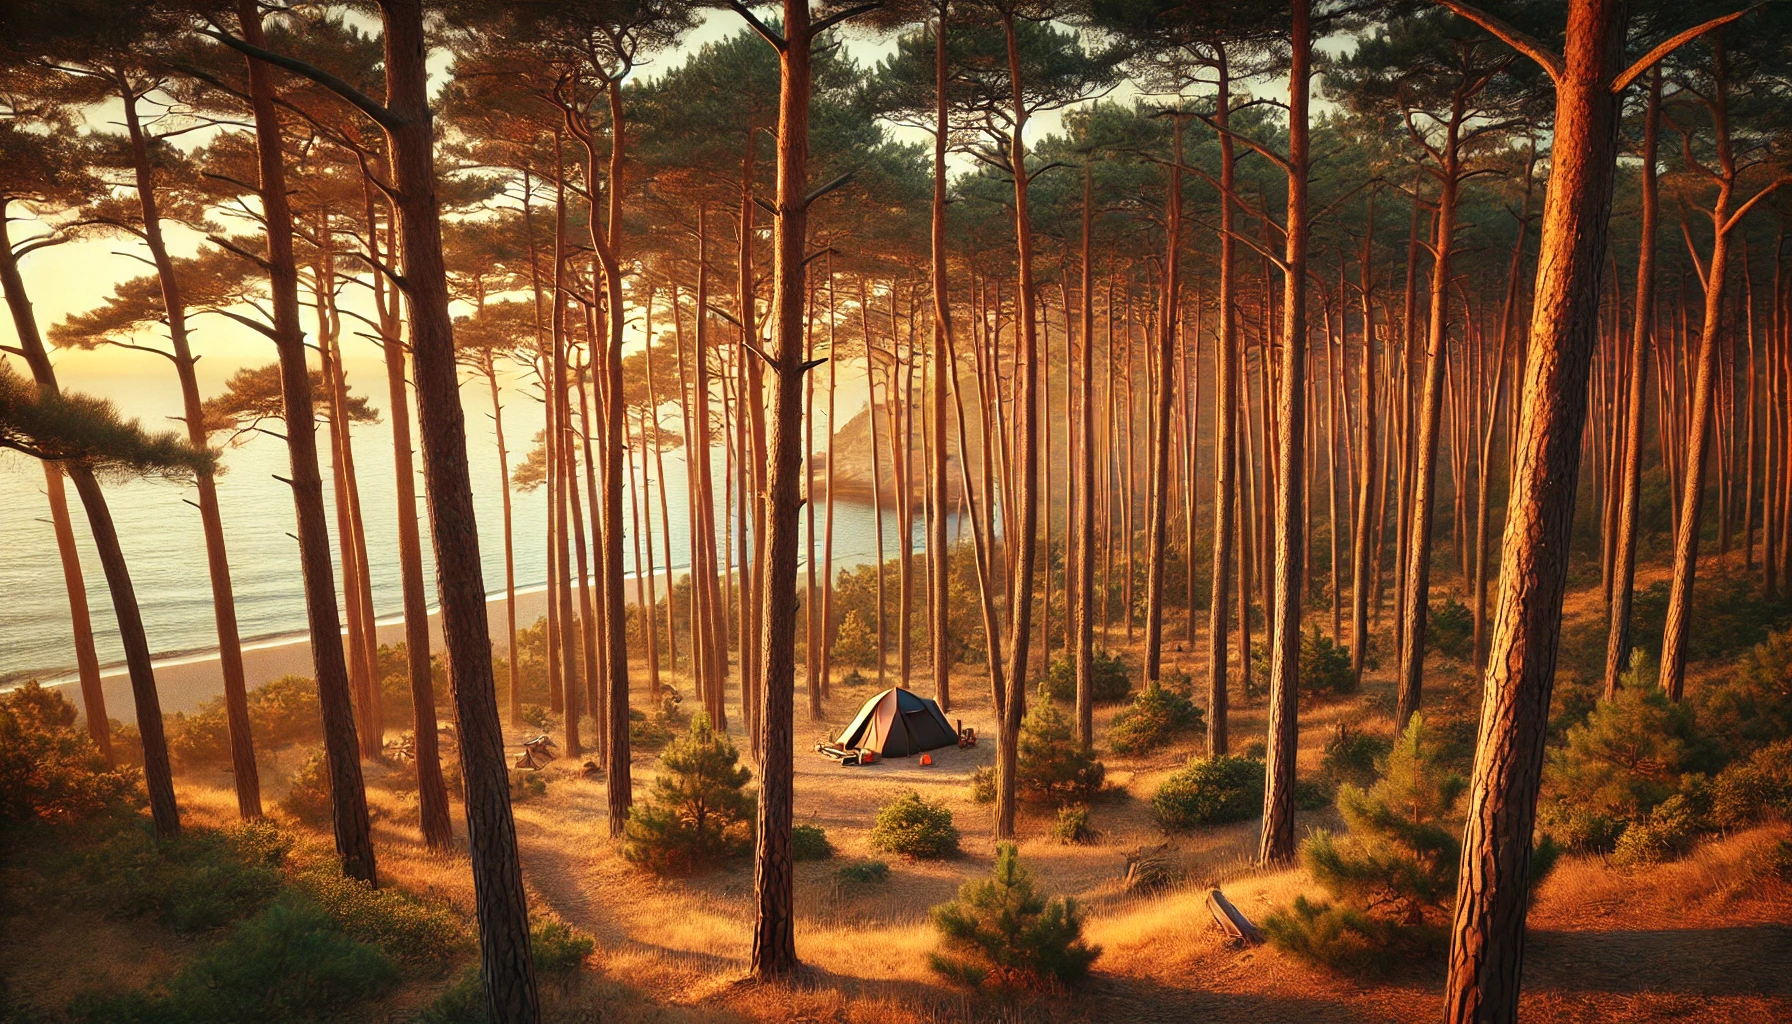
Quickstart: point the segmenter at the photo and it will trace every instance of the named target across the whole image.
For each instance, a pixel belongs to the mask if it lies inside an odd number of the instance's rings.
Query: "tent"
[[[885,757],[902,757],[956,744],[958,736],[934,700],[922,697],[906,689],[898,687],[885,690],[868,699],[838,740],[839,746],[873,751]]]

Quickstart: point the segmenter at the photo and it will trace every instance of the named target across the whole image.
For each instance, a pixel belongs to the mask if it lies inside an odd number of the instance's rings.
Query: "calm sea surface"
[[[289,474],[285,443],[259,434],[225,453],[218,486],[242,637],[246,640],[298,633],[306,627],[291,492],[273,474]],[[193,487],[159,480],[108,482],[106,489],[130,568],[153,652],[162,655],[215,648],[216,638],[199,515]],[[0,453],[0,680],[61,677],[74,665],[68,606],[39,464],[15,453]],[[350,361],[350,388],[370,391],[383,419],[353,428],[353,446],[371,560],[375,610],[382,620],[401,612],[394,466],[382,371]],[[501,485],[489,395],[482,383],[462,388],[486,590],[501,594],[504,584]],[[542,585],[546,572],[546,491],[512,492],[518,587]],[[102,664],[123,660],[106,584],[73,487],[68,489]],[[179,406],[171,369],[105,392],[127,413],[156,428]],[[870,505],[842,502],[836,508],[834,554],[836,571],[869,561],[874,555],[875,515]],[[684,453],[669,451],[663,455],[672,563],[679,572],[689,564],[690,524]],[[542,424],[541,405],[519,392],[505,392],[504,431],[513,470]],[[650,463],[646,494],[651,509],[655,569],[664,572],[666,534],[659,516],[658,475]],[[433,563],[426,511],[420,506],[426,576],[433,600]],[[901,532],[893,514],[885,513],[885,546],[894,551]],[[633,573],[635,548],[632,520],[623,555]],[[719,494],[724,455],[719,448],[711,453]],[[330,469],[325,465],[326,500],[333,501]],[[327,434],[319,429],[320,449],[327,453]],[[817,422],[817,445],[828,432]],[[417,490],[422,490],[420,454]],[[919,521],[910,534],[919,541]]]

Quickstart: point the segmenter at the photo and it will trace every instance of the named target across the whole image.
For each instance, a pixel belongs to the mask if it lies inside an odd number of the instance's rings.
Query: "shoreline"
[[[219,652],[215,646],[167,653],[152,657],[157,691],[163,713],[192,712],[224,692]],[[251,691],[285,675],[315,676],[308,631],[259,637],[242,643],[245,686]],[[100,675],[108,719],[135,725],[135,707],[125,663],[121,661],[101,666]],[[22,672],[0,686],[8,690],[37,678],[43,688],[58,690],[78,708],[83,708],[78,675],[74,670],[52,670],[58,674]],[[494,655],[510,653],[505,592],[487,596],[487,615]],[[546,613],[546,582],[516,589],[518,629],[525,628]],[[392,644],[405,640],[405,623],[401,615],[388,619],[376,619],[376,637],[379,644]],[[439,608],[430,608],[428,615],[432,654],[443,646]],[[632,584],[637,577],[631,575],[624,584]],[[656,582],[667,574],[655,572]],[[636,604],[631,593],[626,603]]]

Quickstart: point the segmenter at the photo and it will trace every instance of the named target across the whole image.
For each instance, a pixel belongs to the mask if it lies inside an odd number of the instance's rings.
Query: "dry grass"
[[[988,870],[993,854],[991,808],[972,802],[968,784],[972,769],[993,759],[993,745],[938,752],[930,769],[907,760],[851,770],[799,749],[796,782],[797,821],[824,826],[838,857],[797,866],[797,943],[807,972],[791,986],[743,985],[750,944],[752,871],[747,862],[688,879],[656,879],[629,865],[608,838],[604,782],[582,779],[570,758],[547,767],[548,794],[515,805],[518,836],[532,903],[598,938],[588,969],[567,981],[543,982],[549,1019],[636,1022],[820,1021],[877,1024],[1007,1021],[1409,1021],[1439,1016],[1442,972],[1417,968],[1371,988],[1324,972],[1268,948],[1233,949],[1210,924],[1202,894],[1217,883],[1254,919],[1314,889],[1301,870],[1257,871],[1255,821],[1168,837],[1156,829],[1148,800],[1164,777],[1203,749],[1197,736],[1167,751],[1107,759],[1111,792],[1092,809],[1102,842],[1085,848],[1060,845],[1049,837],[1050,812],[1028,808],[1021,819],[1021,858],[1046,891],[1075,896],[1088,915],[1087,937],[1105,948],[1089,987],[1075,998],[1038,998],[1011,1007],[980,1001],[941,984],[925,964],[935,940],[927,911]],[[1704,845],[1681,862],[1631,873],[1594,858],[1570,858],[1541,889],[1530,920],[1524,1016],[1527,1021],[1707,1021],[1792,1019],[1792,892],[1766,865],[1783,828],[1757,830]],[[41,1005],[59,1005],[86,987],[135,985],[168,972],[183,948],[148,929],[80,916],[51,924],[13,919],[0,942],[0,971],[16,991],[31,984]],[[471,913],[472,893],[464,852],[432,853],[418,842],[416,796],[401,772],[370,764],[367,774],[383,881],[432,895]],[[949,805],[964,836],[962,856],[939,862],[909,862],[873,852],[867,838],[878,806],[910,789]],[[1301,772],[1317,771],[1325,740],[1341,722],[1386,734],[1392,727],[1355,700],[1302,707]],[[1477,694],[1463,667],[1440,660],[1427,669],[1427,707],[1471,715]],[[1127,892],[1122,883],[1130,855],[1157,850],[1185,879],[1177,888],[1149,897]],[[223,823],[235,812],[223,778],[184,778],[179,795],[190,820]],[[799,723],[800,747],[845,723],[874,687],[837,688],[822,723]],[[989,697],[967,672],[950,716],[993,736]],[[1231,730],[1239,749],[1265,726],[1262,701],[1236,702]],[[873,857],[890,861],[890,880],[881,884],[841,882],[839,865]],[[442,982],[410,987],[380,1006],[387,1018],[402,1019]],[[1195,673],[1205,662],[1204,646],[1172,643],[1167,664]],[[270,807],[283,795],[289,755],[281,755],[263,776]],[[1337,825],[1330,808],[1300,815],[1300,828]],[[636,753],[636,794],[653,771],[653,755]],[[1364,688],[1392,701],[1387,665]],[[1098,737],[1117,709],[1098,709]]]

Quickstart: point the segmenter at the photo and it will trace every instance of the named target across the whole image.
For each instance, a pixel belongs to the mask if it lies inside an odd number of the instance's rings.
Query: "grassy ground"
[[[1050,839],[1048,810],[1028,809],[1021,820],[1021,859],[1048,892],[1075,896],[1088,915],[1087,935],[1105,949],[1088,987],[1078,995],[1006,1006],[979,1001],[941,983],[925,964],[935,938],[926,913],[993,862],[992,810],[970,798],[969,774],[994,758],[993,744],[936,753],[932,768],[909,759],[844,769],[806,747],[846,722],[876,686],[836,687],[822,723],[810,723],[799,697],[796,820],[825,827],[836,858],[798,864],[798,950],[808,969],[799,985],[766,987],[742,985],[750,944],[752,869],[749,861],[690,879],[658,880],[629,865],[608,838],[603,781],[584,779],[570,758],[545,768],[546,792],[515,805],[526,878],[536,905],[597,938],[597,950],[576,975],[543,982],[552,1020],[936,1022],[983,1021],[1405,1021],[1435,1018],[1441,1007],[1441,968],[1404,965],[1376,985],[1331,975],[1268,948],[1231,948],[1212,926],[1203,902],[1207,887],[1218,884],[1253,919],[1314,889],[1301,870],[1265,872],[1252,867],[1257,822],[1166,836],[1155,826],[1148,799],[1165,776],[1202,749],[1199,739],[1141,757],[1105,756],[1111,793],[1092,807],[1098,845],[1069,847]],[[1541,889],[1530,917],[1523,1016],[1530,1021],[1714,1021],[1792,1019],[1792,891],[1769,865],[1771,848],[1788,830],[1779,824],[1710,841],[1682,861],[1646,869],[1620,870],[1597,858],[1566,858]],[[89,908],[50,911],[53,893],[15,899],[0,934],[0,974],[15,1005],[52,1013],[85,991],[141,987],[169,974],[203,942]],[[417,840],[415,799],[401,770],[368,766],[382,880],[470,914],[472,893],[463,853],[431,854]],[[910,789],[949,804],[964,835],[963,855],[951,861],[909,863],[871,851],[867,837],[878,806]],[[1384,663],[1357,697],[1302,708],[1301,773],[1316,773],[1325,738],[1341,723],[1390,734],[1391,666]],[[1479,698],[1464,666],[1437,659],[1427,674],[1427,712],[1470,719]],[[178,793],[191,821],[225,825],[235,809],[224,777],[187,776]],[[411,980],[354,1019],[409,1020],[454,978],[452,971]],[[959,701],[949,715],[993,736],[987,686],[972,669],[954,678]],[[1130,859],[1147,854],[1169,863],[1182,879],[1166,891],[1141,895],[1123,884]],[[1170,625],[1167,662],[1197,675],[1206,652],[1183,641],[1180,617]],[[1263,732],[1261,701],[1237,703],[1231,731],[1238,750]],[[872,857],[891,861],[887,882],[842,882],[838,867]],[[296,754],[277,755],[264,785],[277,800]],[[1299,815],[1300,830],[1338,825],[1330,807]],[[1600,615],[1596,593],[1570,600],[1571,620]],[[652,753],[636,752],[636,793],[654,767]],[[328,857],[327,837],[319,835],[299,856]],[[1111,715],[1112,708],[1097,712],[1098,748]]]

